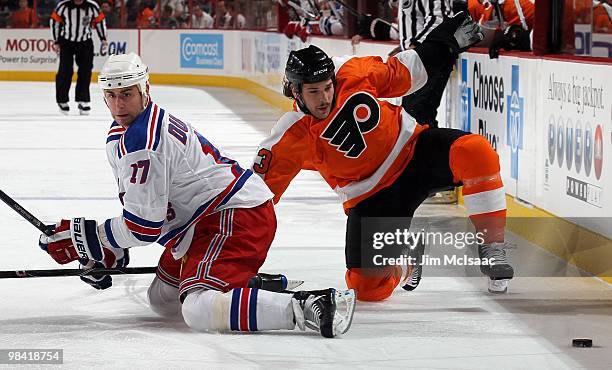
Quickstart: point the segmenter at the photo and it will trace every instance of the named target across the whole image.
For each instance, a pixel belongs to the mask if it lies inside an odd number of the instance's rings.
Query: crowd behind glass
[[[109,29],[121,28],[166,29],[242,29],[280,31],[292,37],[287,31],[287,22],[307,26],[309,33],[296,33],[304,39],[310,34],[329,35],[352,38],[359,37],[359,20],[361,16],[354,16],[355,10],[346,11],[341,4],[348,4],[356,9],[363,10],[390,23],[397,23],[397,0],[347,0],[341,1],[317,0],[144,0],[90,0],[97,2],[105,16],[106,24]],[[49,28],[49,21],[52,11],[61,0],[0,0],[0,28]],[[587,25],[593,33],[612,34],[612,0],[575,0],[565,5],[567,13],[571,15],[572,21],[568,22],[569,27]],[[324,32],[324,22],[318,27],[319,19],[336,19],[341,24],[340,33]],[[299,4],[314,7],[314,20],[305,20]],[[493,0],[452,0],[454,9],[457,3],[463,3],[466,10],[471,2],[485,4]],[[329,8],[334,6],[333,13]]]

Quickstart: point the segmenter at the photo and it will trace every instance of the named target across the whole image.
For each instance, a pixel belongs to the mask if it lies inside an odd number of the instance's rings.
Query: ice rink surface
[[[316,368],[509,369],[612,369],[612,288],[601,281],[586,277],[546,278],[515,278],[507,295],[488,295],[484,278],[427,277],[427,268],[420,286],[412,293],[399,289],[385,303],[358,303],[351,331],[341,338],[327,340],[313,332],[285,331],[244,334],[194,333],[182,321],[168,322],[156,316],[147,306],[146,291],[153,275],[115,276],[113,288],[98,292],[74,277],[0,280],[0,349],[21,348],[60,348],[64,350],[64,368]],[[88,117],[79,116],[73,102],[71,116],[61,116],[54,102],[54,88],[52,83],[0,82],[0,188],[45,222],[80,216],[100,220],[120,214],[121,208],[110,168],[106,161],[104,146],[111,120],[96,86],[92,85],[92,114]],[[344,287],[344,216],[339,200],[316,173],[300,173],[277,206],[279,229],[262,272],[283,272],[291,278],[307,280],[304,288]],[[229,89],[152,86],[152,98],[171,113],[193,124],[203,135],[248,168],[258,143],[264,138],[281,113],[244,92]],[[46,269],[60,267],[37,246],[39,232],[3,203],[0,207],[0,270]],[[131,249],[131,266],[155,266],[162,249],[157,245]],[[421,206],[421,215],[462,215],[461,206]],[[588,337],[594,340],[594,348],[572,348],[571,338]],[[524,241],[516,240],[523,247],[535,249],[531,263],[551,257]]]

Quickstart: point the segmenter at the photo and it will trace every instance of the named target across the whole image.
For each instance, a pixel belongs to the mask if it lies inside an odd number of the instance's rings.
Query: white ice
[[[427,277],[427,269],[421,285],[413,293],[398,289],[389,300],[379,303],[359,303],[351,330],[342,338],[327,340],[312,332],[287,331],[247,334],[193,333],[181,321],[169,322],[158,317],[147,307],[146,290],[153,275],[115,276],[113,288],[98,292],[74,277],[13,279],[0,280],[0,348],[63,348],[65,368],[309,368],[313,367],[358,368],[513,369],[612,368],[612,291],[608,285],[590,277],[544,278],[515,278],[507,295],[488,295],[485,278]],[[52,83],[1,82],[0,87],[0,188],[45,222],[78,216],[102,220],[120,213],[121,206],[117,198],[116,187],[103,150],[111,119],[96,87],[92,85],[92,114],[88,117],[79,116],[73,103],[71,116],[60,115],[54,101],[54,88]],[[300,173],[277,207],[280,228],[262,271],[282,272],[291,278],[307,280],[303,288],[344,287],[344,216],[339,200],[316,173]],[[227,89],[153,86],[152,95],[158,104],[197,127],[203,135],[247,167],[260,140],[264,138],[281,113],[245,92]],[[0,270],[15,270],[59,268],[37,245],[38,231],[3,203],[0,207]],[[131,266],[154,266],[162,249],[153,245],[132,250]],[[461,206],[422,206],[421,214],[463,215]],[[571,338],[586,337],[594,339],[594,348],[571,348]],[[525,242],[527,248],[534,248],[534,261],[546,254]]]

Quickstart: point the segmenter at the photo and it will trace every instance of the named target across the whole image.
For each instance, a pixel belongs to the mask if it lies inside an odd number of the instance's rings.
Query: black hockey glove
[[[129,263],[129,249],[123,249],[123,257],[119,260],[112,266],[106,266],[105,262],[100,262],[83,258],[79,259],[80,266],[79,267],[80,269],[103,268],[115,267],[119,268],[126,267]],[[96,274],[81,276],[80,279],[94,288],[98,290],[103,290],[108,288],[112,286],[112,278],[110,275]]]
[[[471,46],[481,41],[485,37],[479,25],[473,21],[470,15],[465,12],[460,12],[451,17],[445,18],[441,24],[436,27],[429,33],[424,42],[438,43],[443,44],[450,48],[453,54],[458,54],[466,50]]]
[[[499,56],[499,50],[502,48],[507,51],[514,50],[529,51],[531,50],[530,31],[524,30],[521,26],[515,25],[510,25],[504,32],[500,31],[496,31],[495,35],[489,49],[489,55],[491,59],[498,58]]]
[[[445,18],[443,22],[431,31],[422,43],[417,44],[414,49],[419,56],[429,76],[437,74],[444,70],[448,69],[453,63],[458,53],[465,50],[474,44],[482,40],[484,36],[479,26],[473,22],[470,16],[465,12],[459,12],[453,17],[449,18]]]

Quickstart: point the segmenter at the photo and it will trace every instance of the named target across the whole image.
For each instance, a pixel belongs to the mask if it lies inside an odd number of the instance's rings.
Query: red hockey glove
[[[91,260],[100,262],[106,267],[116,267],[123,264],[124,250],[120,248],[114,248],[103,244],[98,233],[98,229],[96,221],[82,218],[75,218],[71,220],[63,220],[55,226],[54,232],[51,236],[41,235],[39,239],[39,246],[51,256],[54,260],[60,264],[65,264],[80,259]]]

